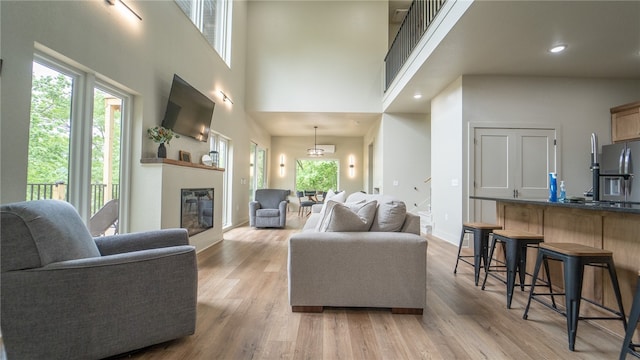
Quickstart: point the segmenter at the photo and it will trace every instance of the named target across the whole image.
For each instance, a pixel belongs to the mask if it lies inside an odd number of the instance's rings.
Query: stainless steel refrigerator
[[[620,143],[602,146],[602,155],[600,161],[600,200],[617,201],[640,202],[640,141],[634,141],[632,142]],[[639,173],[634,175],[634,169],[633,165],[634,159],[638,159]]]

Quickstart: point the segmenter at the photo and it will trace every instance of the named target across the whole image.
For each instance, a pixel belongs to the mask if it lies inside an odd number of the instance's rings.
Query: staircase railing
[[[448,0],[414,0],[411,5],[395,37],[385,58],[385,85],[384,90],[386,91],[389,87],[423,35],[431,24],[443,5]]]

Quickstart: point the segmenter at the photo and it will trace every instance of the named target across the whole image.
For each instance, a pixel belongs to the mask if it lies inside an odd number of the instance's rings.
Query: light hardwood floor
[[[292,215],[285,230],[257,230],[245,226],[225,233],[224,241],[198,254],[199,279],[196,335],[150,347],[124,357],[136,359],[457,359],[614,359],[618,357],[622,339],[584,321],[579,324],[575,353],[568,350],[565,318],[539,304],[533,303],[527,320],[522,319],[528,293],[516,291],[511,310],[506,310],[505,285],[490,277],[485,291],[473,285],[473,267],[460,263],[457,276],[453,274],[457,248],[437,238],[429,237],[428,262],[427,306],[423,315],[393,315],[385,309],[329,309],[320,314],[292,313],[288,304],[287,285],[287,239],[300,228],[305,219]]]

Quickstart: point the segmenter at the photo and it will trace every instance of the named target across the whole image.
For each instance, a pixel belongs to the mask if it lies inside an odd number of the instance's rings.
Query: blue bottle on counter
[[[557,174],[553,172],[549,172],[549,202],[556,202],[558,201],[557,192]]]
[[[566,189],[565,184],[563,179],[560,183],[560,193],[558,201],[561,202],[566,202]]]

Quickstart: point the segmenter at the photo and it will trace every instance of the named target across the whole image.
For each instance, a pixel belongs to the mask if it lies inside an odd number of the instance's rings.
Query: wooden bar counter
[[[512,198],[499,198],[470,196],[470,199],[496,201],[498,223],[508,230],[521,230],[544,235],[544,242],[572,242],[612,251],[616,268],[625,310],[628,316],[637,282],[637,276],[640,265],[640,204],[599,202],[563,203],[551,203],[544,200],[531,200]],[[601,269],[587,267],[584,278],[583,296],[602,303],[611,308],[617,308],[615,299],[609,278]],[[560,264],[550,262],[553,285],[561,287],[563,279]],[[607,321],[594,322],[622,336],[623,330],[619,322]],[[531,273],[536,255],[535,250],[529,250],[527,268]],[[583,307],[587,314],[596,310],[583,301]]]

